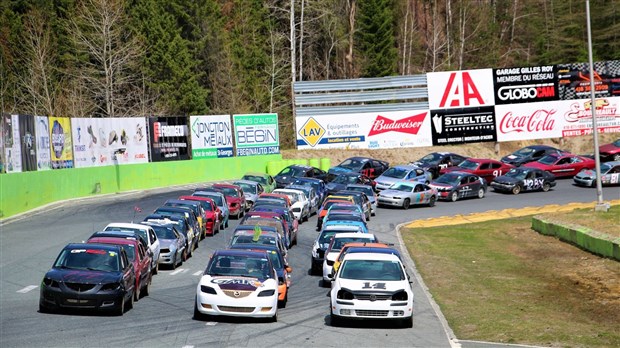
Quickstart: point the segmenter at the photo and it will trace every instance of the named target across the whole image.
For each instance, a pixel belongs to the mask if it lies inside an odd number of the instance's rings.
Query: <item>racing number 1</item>
[[[386,289],[386,284],[384,283],[376,283],[372,284],[369,282],[364,282],[364,287],[363,285],[362,289]]]

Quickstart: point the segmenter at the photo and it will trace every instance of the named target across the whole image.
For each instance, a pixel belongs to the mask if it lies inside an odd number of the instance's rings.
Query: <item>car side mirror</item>
[[[292,267],[288,266],[285,267],[285,268],[287,272],[288,273],[292,273],[293,271]]]
[[[333,281],[334,279],[334,273],[329,273],[327,277],[329,277],[327,278],[331,280],[329,281]]]

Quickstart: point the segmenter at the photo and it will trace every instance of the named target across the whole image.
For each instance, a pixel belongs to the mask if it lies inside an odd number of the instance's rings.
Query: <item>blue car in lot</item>
[[[319,197],[319,204],[320,206],[327,195],[327,187],[325,181],[320,179],[310,178],[296,178],[292,185],[310,186],[314,188],[316,192]]]
[[[369,231],[367,225],[363,222],[359,221],[347,220],[331,220],[325,222],[322,227],[322,230],[328,230],[332,228],[349,227],[353,227],[358,228],[359,232],[365,233],[369,233]]]

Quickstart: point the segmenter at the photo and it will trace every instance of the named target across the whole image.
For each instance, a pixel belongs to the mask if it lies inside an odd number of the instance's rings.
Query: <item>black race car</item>
[[[122,246],[106,244],[88,244],[76,243],[65,246],[57,258],[52,267],[45,275],[41,284],[39,307],[40,312],[48,312],[59,309],[68,308],[90,309],[111,311],[119,315],[133,306],[135,286],[135,274],[133,266]]]
[[[315,178],[320,179],[325,181],[327,178],[327,173],[320,169],[315,167],[303,165],[290,165],[281,170],[278,174],[273,177],[276,182],[277,188],[284,188],[288,185],[293,183],[297,178]]]
[[[330,182],[326,186],[327,191],[327,195],[332,194],[338,191],[345,190],[347,185],[356,184],[370,185],[374,190],[375,182],[365,175],[355,172],[345,172],[339,174]]]
[[[546,171],[537,168],[525,167],[517,167],[519,168],[514,168],[504,175],[496,177],[491,184],[495,191],[510,192],[517,194],[523,191],[537,191],[541,190],[546,192],[557,184],[554,175]]]
[[[331,181],[339,174],[346,172],[355,172],[363,174],[369,178],[374,179],[382,174],[386,170],[389,168],[389,163],[385,161],[363,157],[352,157],[345,160],[338,165],[333,167],[328,170],[328,177],[327,181]]]
[[[442,175],[435,180],[431,182],[429,186],[436,188],[438,192],[438,198],[444,200],[455,202],[459,199],[472,197],[483,198],[487,190],[487,184],[485,180],[477,175],[471,173],[454,171]]]
[[[467,157],[458,154],[447,152],[433,152],[423,157],[416,161],[410,163],[410,165],[414,165],[422,168],[428,171],[432,174],[432,178],[437,178],[439,175],[441,169],[449,167],[456,166],[466,159]]]
[[[532,145],[520,149],[513,153],[502,158],[501,162],[512,165],[517,166],[517,167],[530,162],[536,161],[548,154],[557,154],[561,155],[567,152],[550,146],[544,145]]]

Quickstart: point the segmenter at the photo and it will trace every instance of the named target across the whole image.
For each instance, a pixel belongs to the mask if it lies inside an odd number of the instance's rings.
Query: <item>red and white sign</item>
[[[570,109],[563,114],[565,122],[563,129],[562,136],[579,136],[592,134],[592,122],[591,99],[583,99],[581,100],[574,100],[570,102]],[[607,98],[597,98],[595,101],[595,111],[597,122],[597,126],[599,133],[611,133],[620,132],[620,97],[611,97]]]
[[[376,118],[367,136],[371,136],[388,132],[398,132],[416,135],[419,131],[428,112],[424,112],[410,117],[404,118],[400,120],[393,120],[383,116],[379,115]]]
[[[457,71],[449,72],[439,72],[427,73],[429,109],[439,109],[462,108],[485,106],[493,106],[495,103],[492,69],[480,69],[478,70]]]
[[[541,139],[562,137],[562,132],[565,122],[564,115],[570,108],[570,102],[562,101],[550,101],[522,104],[513,104],[499,105],[495,106],[497,138],[498,142],[508,141]]]

